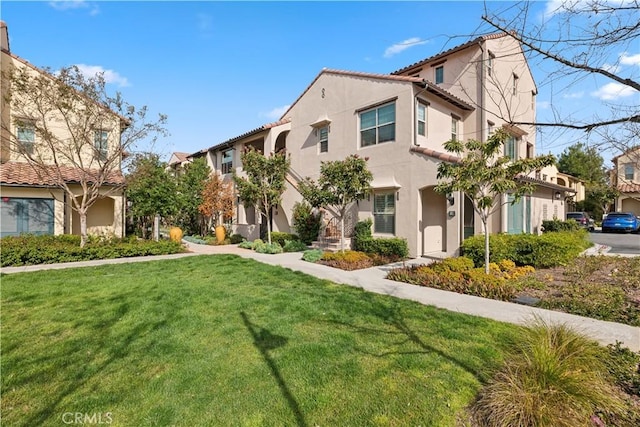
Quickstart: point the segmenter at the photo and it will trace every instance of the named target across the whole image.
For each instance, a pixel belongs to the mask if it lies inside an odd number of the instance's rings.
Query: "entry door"
[[[446,199],[441,195],[434,192],[432,187],[422,190],[422,226],[423,254],[446,251]]]
[[[522,197],[516,204],[512,204],[515,196],[509,195],[507,209],[508,207],[508,228],[507,232],[510,234],[520,234],[524,231],[523,222],[523,204]]]

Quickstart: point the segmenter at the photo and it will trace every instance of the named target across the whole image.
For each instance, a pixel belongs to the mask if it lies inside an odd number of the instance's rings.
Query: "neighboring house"
[[[167,165],[167,169],[169,169],[175,175],[179,174],[184,168],[186,164],[190,163],[191,159],[189,153],[179,152],[173,152],[171,156]]]
[[[51,164],[39,170],[28,163],[16,147],[19,142],[25,148],[46,156],[47,151],[32,127],[23,124],[32,117],[17,117],[10,103],[4,101],[10,87],[3,76],[14,68],[26,69],[33,73],[48,74],[10,52],[7,26],[3,21],[0,26],[2,85],[2,105],[1,120],[2,126],[0,160],[0,223],[2,236],[24,233],[41,234],[80,234],[80,223],[78,214],[71,209],[71,202],[65,192],[55,185],[55,179],[62,179],[81,196],[80,183],[95,171],[75,168],[58,157],[58,166]],[[104,195],[92,205],[87,214],[87,231],[91,234],[108,234],[122,237],[124,232],[124,194],[122,188],[124,181],[119,161],[117,166],[107,173],[105,181],[99,192]],[[87,164],[91,164],[92,156],[119,151],[122,120],[115,112],[109,126],[94,130],[97,149],[81,153]],[[66,137],[65,129],[58,126],[52,121],[49,128],[61,138]],[[16,119],[20,119],[21,125],[16,124]]]
[[[615,203],[615,211],[622,212],[631,212],[640,217],[640,146],[636,146],[613,158],[612,161],[614,165],[611,177],[612,184],[619,190],[620,194]]]
[[[440,195],[433,190],[438,182],[437,167],[442,162],[452,162],[458,159],[443,150],[443,143],[453,138],[485,140],[496,127],[503,127],[512,135],[505,147],[505,155],[515,158],[535,156],[535,127],[509,125],[514,122],[531,123],[535,122],[535,103],[536,87],[519,44],[506,33],[479,38],[390,74],[379,74],[323,69],[277,122],[265,125],[192,155],[206,157],[211,168],[223,174],[241,169],[239,152],[248,144],[268,153],[285,149],[291,160],[289,186],[273,216],[273,230],[292,231],[292,206],[302,199],[295,186],[303,176],[318,179],[321,161],[342,160],[353,153],[368,158],[368,166],[374,177],[371,196],[355,205],[347,220],[347,235],[357,220],[372,218],[374,235],[380,237],[401,237],[407,240],[411,256],[450,256],[456,254],[464,237],[482,232],[482,224],[475,214],[470,201],[460,194]],[[504,194],[502,205],[492,217],[488,232],[539,232],[543,219],[564,218],[567,198],[576,192],[567,179],[558,174],[556,169],[551,180],[551,171],[521,179],[538,184],[535,193],[511,206],[511,195]],[[257,236],[259,220],[251,208],[238,205],[235,230],[251,239]]]

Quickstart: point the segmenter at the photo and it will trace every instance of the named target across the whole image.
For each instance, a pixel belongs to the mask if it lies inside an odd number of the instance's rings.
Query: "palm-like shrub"
[[[623,401],[607,379],[606,369],[602,361],[602,349],[595,343],[564,325],[549,325],[538,318],[531,327],[523,329],[522,335],[514,345],[513,351],[505,360],[504,365],[486,385],[472,409],[478,424],[482,426],[565,427],[593,426],[591,417],[598,412],[611,413],[619,411],[623,408]]]

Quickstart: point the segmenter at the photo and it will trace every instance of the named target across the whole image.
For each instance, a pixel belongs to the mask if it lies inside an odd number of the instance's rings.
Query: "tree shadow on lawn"
[[[304,416],[297,401],[289,389],[272,357],[270,356],[269,351],[287,345],[288,338],[273,334],[269,330],[257,326],[250,321],[246,313],[243,310],[240,314],[246,327],[253,339],[254,346],[259,350],[262,357],[274,376],[282,394],[294,415],[297,425],[303,427],[307,426]]]
[[[491,362],[487,357],[464,358],[456,357],[456,343],[471,342],[479,348],[490,344],[484,340],[478,342],[474,341],[474,334],[480,326],[476,324],[476,318],[465,319],[461,315],[453,321],[450,316],[459,316],[455,313],[435,313],[435,319],[431,322],[435,327],[421,333],[433,335],[445,347],[449,343],[453,344],[448,352],[425,341],[407,322],[398,301],[391,301],[387,304],[381,302],[374,296],[363,294],[363,298],[369,301],[371,308],[370,312],[392,328],[384,329],[336,320],[329,320],[328,322],[348,328],[363,335],[385,335],[398,336],[398,340],[391,342],[387,351],[372,351],[361,347],[355,350],[367,355],[382,358],[397,355],[423,355],[435,354],[467,372],[483,384],[491,377],[487,369]],[[512,336],[501,334],[500,338],[506,346],[511,341]],[[493,341],[490,346],[495,349],[501,347],[501,343]],[[425,307],[426,310],[438,310],[432,307]],[[481,348],[477,351],[484,353]],[[470,347],[466,350],[474,350]]]
[[[164,312],[162,317],[139,322],[113,336],[114,328],[121,319],[130,312],[131,306],[126,302],[121,302],[115,310],[110,310],[107,318],[95,313],[91,327],[93,333],[89,336],[82,335],[68,340],[63,344],[57,343],[41,352],[44,356],[33,359],[29,364],[40,367],[33,374],[23,377],[9,385],[13,389],[27,384],[47,382],[53,378],[60,377],[60,372],[65,370],[67,375],[61,380],[61,386],[56,389],[54,395],[49,394],[44,407],[24,418],[23,426],[41,425],[48,421],[59,420],[64,412],[81,412],[88,408],[73,407],[65,408],[62,412],[58,407],[64,399],[77,393],[94,379],[102,377],[111,365],[131,355],[133,345],[139,340],[149,336],[153,336],[153,332],[167,325],[171,320],[171,310]],[[106,353],[107,357],[97,364],[90,363]],[[126,396],[111,396],[120,400]],[[150,342],[146,347],[154,346],[155,342]],[[127,300],[121,294],[118,299]],[[109,298],[113,302],[115,298]]]

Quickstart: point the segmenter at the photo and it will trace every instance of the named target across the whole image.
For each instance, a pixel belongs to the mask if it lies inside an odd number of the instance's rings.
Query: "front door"
[[[517,203],[513,203],[515,197],[509,194],[507,207],[508,213],[508,226],[507,232],[510,234],[520,234],[524,231],[523,216],[523,202],[521,198]]]

